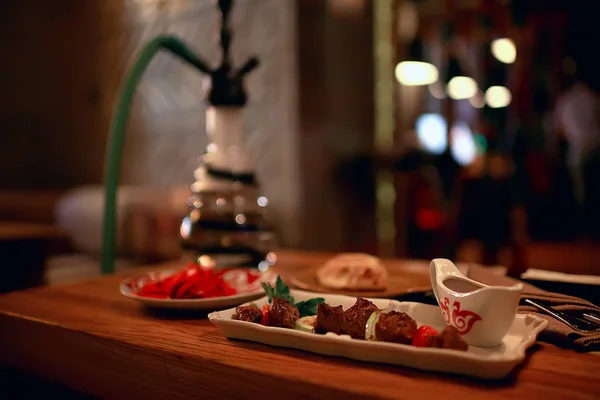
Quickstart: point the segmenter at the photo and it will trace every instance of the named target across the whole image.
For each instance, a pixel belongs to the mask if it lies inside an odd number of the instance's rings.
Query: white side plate
[[[209,311],[222,310],[231,307],[235,307],[246,302],[258,299],[264,295],[264,290],[260,286],[260,282],[257,281],[255,285],[257,288],[245,292],[230,296],[226,296],[201,299],[163,299],[140,296],[133,292],[131,288],[133,282],[147,276],[152,277],[163,278],[173,274],[175,270],[161,270],[163,271],[130,277],[123,281],[120,286],[120,291],[122,295],[142,303],[147,307],[167,309],[176,309],[199,310]],[[272,282],[275,275],[271,273],[265,273],[259,281]]]
[[[235,308],[209,314],[210,321],[219,327],[226,338],[247,340],[274,346],[292,348],[332,356],[339,356],[357,360],[398,365],[433,371],[452,373],[488,379],[499,379],[505,377],[525,358],[526,350],[536,342],[537,335],[547,327],[547,321],[530,314],[518,315],[501,345],[491,348],[470,347],[467,352],[453,350],[432,348],[420,348],[408,345],[380,342],[373,342],[354,339],[344,335],[340,336],[330,333],[323,335],[313,334],[290,329],[263,326],[258,324],[234,320]],[[383,299],[369,299],[381,309],[391,309],[408,313],[420,325],[429,325],[441,330],[445,325],[439,307],[424,304]],[[354,304],[356,298],[340,295],[322,294],[293,290],[291,292],[297,302],[315,297],[324,297],[327,303],[334,306],[341,305],[346,309]],[[254,302],[259,307],[266,303],[268,298],[264,297]]]

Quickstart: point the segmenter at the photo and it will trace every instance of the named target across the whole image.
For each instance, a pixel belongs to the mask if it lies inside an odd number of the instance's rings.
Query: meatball
[[[237,320],[255,323],[261,323],[262,319],[262,313],[260,309],[255,305],[249,305],[245,306],[238,306],[236,309]]]
[[[317,314],[315,332],[323,334],[328,332],[332,332],[336,334],[341,334],[341,327],[343,323],[344,315],[343,307],[341,306],[332,307],[324,303],[317,304]]]
[[[298,309],[287,301],[287,300],[274,297],[270,308],[269,317],[269,325],[275,327],[290,328],[290,329],[294,328],[296,320],[298,320],[300,316]]]
[[[344,313],[343,323],[341,327],[341,332],[348,335],[356,339],[365,339],[365,327],[368,320],[372,313],[379,310],[377,306],[364,298],[358,297],[356,303],[346,311]]]
[[[429,343],[430,347],[442,348],[449,349],[464,351],[468,350],[468,345],[462,338],[455,327],[451,326],[446,326],[438,335],[429,337]]]
[[[375,330],[375,335],[378,341],[392,342],[404,344],[410,344],[417,331],[417,323],[407,314],[403,312],[393,311],[388,311],[390,312],[381,313],[374,328]]]

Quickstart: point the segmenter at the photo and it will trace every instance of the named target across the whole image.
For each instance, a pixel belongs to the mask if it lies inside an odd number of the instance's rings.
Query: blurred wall
[[[359,194],[352,188],[346,187],[340,182],[339,169],[343,162],[372,151],[374,131],[374,78],[372,1],[362,0],[298,0],[298,27],[300,150],[300,168],[302,172],[302,214],[303,246],[309,249],[338,251],[364,249],[365,241],[374,241],[374,209],[366,208],[357,200]],[[371,187],[361,187],[358,191],[371,192]],[[356,182],[359,176],[347,178]]]
[[[215,63],[218,56],[215,46],[217,13],[211,0],[5,0],[0,2],[0,41],[2,49],[0,70],[0,188],[65,188],[101,183],[107,134],[120,83],[130,62],[143,45],[157,34],[172,33],[188,41],[205,57]],[[241,63],[250,55],[257,54],[263,64],[247,80],[251,100],[247,113],[248,145],[256,160],[258,173],[265,193],[271,201],[285,244],[297,244],[299,235],[300,183],[298,171],[296,96],[296,10],[292,0],[238,0],[232,15],[233,38],[232,52],[234,62]],[[193,171],[206,146],[202,76],[168,55],[162,53],[151,64],[138,91],[129,125],[122,183],[131,185],[164,186],[191,183]]]

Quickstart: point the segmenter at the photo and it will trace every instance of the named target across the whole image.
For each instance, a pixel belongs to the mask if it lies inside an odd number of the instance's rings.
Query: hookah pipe
[[[144,72],[151,61],[160,50],[166,50],[177,56],[211,78],[211,87],[207,98],[208,102],[214,106],[244,106],[247,100],[241,79],[259,65],[258,59],[254,57],[247,60],[245,64],[232,74],[229,57],[229,49],[232,35],[228,27],[228,19],[234,0],[218,0],[218,6],[221,14],[220,43],[222,50],[222,56],[221,65],[215,69],[211,69],[195,51],[177,37],[171,36],[158,36],[147,43],[136,58],[125,79],[115,110],[108,139],[105,168],[105,198],[102,243],[102,259],[101,270],[103,274],[109,274],[114,272],[114,266],[116,234],[116,206],[117,190],[126,132],[126,124],[129,117],[131,103],[138,84]]]

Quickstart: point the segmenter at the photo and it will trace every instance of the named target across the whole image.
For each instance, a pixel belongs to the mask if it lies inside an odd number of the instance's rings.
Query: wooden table
[[[117,289],[122,277],[110,276],[71,286],[38,288],[0,296],[0,365],[103,398],[205,398],[328,398],[458,398],[462,400],[482,396],[489,398],[565,398],[572,399],[597,398],[600,391],[600,357],[561,349],[548,344],[540,344],[530,351],[525,363],[508,378],[500,382],[487,383],[472,379],[396,367],[379,365],[317,355],[295,350],[273,348],[259,344],[228,340],[203,316],[151,314],[135,302],[121,296]],[[323,255],[284,252],[280,255],[279,268],[284,272],[323,260]]]
[[[59,228],[52,225],[5,221],[0,221],[0,270],[2,274],[0,281],[0,293],[36,286],[44,284],[44,270],[47,253],[51,244],[67,241],[67,234]]]

